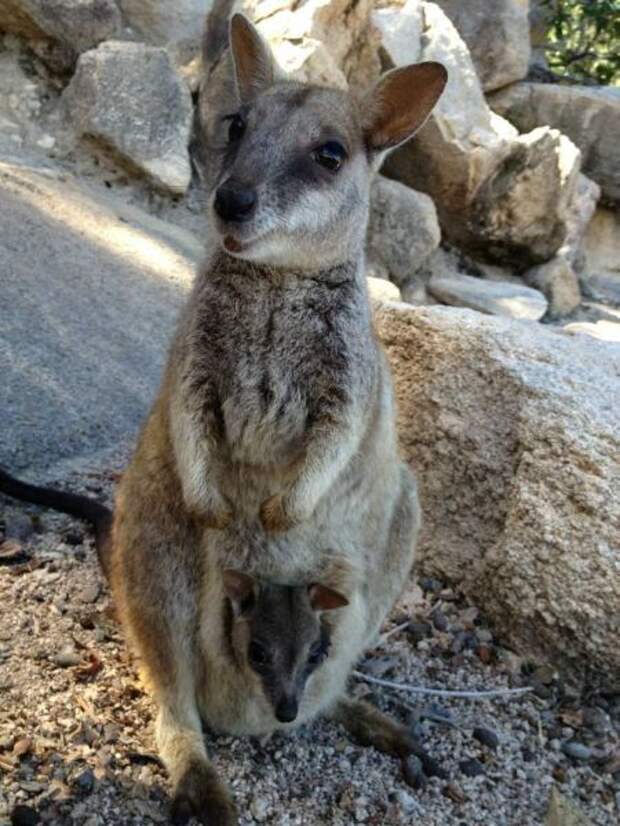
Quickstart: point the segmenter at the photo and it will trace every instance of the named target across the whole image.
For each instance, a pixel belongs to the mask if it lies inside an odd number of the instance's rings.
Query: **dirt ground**
[[[501,645],[475,606],[466,603],[455,590],[436,580],[413,581],[385,630],[398,629],[359,665],[360,671],[375,678],[413,685],[456,690],[532,685],[535,690],[523,696],[475,701],[416,695],[351,679],[351,691],[364,695],[411,725],[448,776],[431,778],[422,790],[407,784],[399,761],[356,745],[339,726],[323,721],[262,743],[250,739],[206,736],[215,763],[235,794],[242,824],[330,826],[424,823],[428,826],[460,824],[566,826],[570,823],[615,824],[620,816],[620,698],[578,695],[544,664],[528,663]],[[152,738],[153,704],[144,692],[114,616],[106,584],[99,572],[89,531],[73,519],[4,501],[0,501],[0,598],[0,825],[42,823],[90,826],[166,823],[170,793],[165,771],[159,763]],[[67,473],[55,480],[71,489],[109,499],[118,466]],[[552,790],[558,804],[567,806],[572,815],[547,814]]]

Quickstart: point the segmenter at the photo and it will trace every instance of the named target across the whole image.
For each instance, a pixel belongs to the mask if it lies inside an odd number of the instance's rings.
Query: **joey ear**
[[[249,599],[255,597],[258,586],[255,579],[249,575],[230,569],[223,570],[223,577],[224,591],[231,603],[236,616],[242,613],[246,607]]]
[[[319,584],[311,584],[308,589],[311,606],[314,611],[327,611],[343,607],[349,604],[349,600],[344,596],[338,592],[326,586]]]
[[[364,131],[367,148],[371,151],[381,151],[393,148],[410,138],[425,122],[442,93],[447,81],[448,75],[444,66],[436,62],[425,62],[391,70],[381,77],[373,89],[366,97],[365,103],[368,114],[365,119]]]
[[[268,47],[254,25],[242,14],[237,13],[231,18],[230,27],[230,44],[235,71],[237,89],[241,103],[246,103],[250,101],[259,93],[270,86],[274,82],[275,74],[275,66],[273,57]]]

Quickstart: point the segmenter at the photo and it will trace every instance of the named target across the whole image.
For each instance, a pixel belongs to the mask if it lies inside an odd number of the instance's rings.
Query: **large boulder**
[[[493,109],[516,125],[520,131],[529,131],[537,126],[547,124],[562,131],[580,148],[583,157],[582,164],[585,173],[600,185],[604,196],[608,201],[620,204],[620,107],[620,89],[613,87],[596,87],[538,83],[518,83],[490,96],[489,101]]]
[[[289,75],[301,81],[333,84],[345,88],[349,84],[359,87],[366,87],[380,75],[380,65],[377,53],[378,39],[368,24],[374,0],[307,0],[303,3],[289,0],[246,0],[242,6],[270,44],[278,62]]]
[[[434,275],[429,282],[427,288],[431,295],[442,303],[473,309],[488,314],[537,321],[543,317],[547,310],[547,300],[539,290],[520,284],[502,281],[493,281],[462,274]]]
[[[550,258],[563,243],[567,230],[567,205],[573,199],[579,165],[579,155],[568,140],[549,130],[522,136],[504,119],[493,114],[486,102],[469,51],[453,25],[438,5],[420,0],[407,0],[404,6],[394,5],[377,9],[371,18],[381,37],[381,56],[386,67],[424,60],[438,60],[448,68],[448,84],[427,123],[414,139],[395,151],[387,160],[384,168],[387,175],[431,196],[436,205],[443,234],[448,240],[478,256],[503,264],[524,268]]]
[[[190,183],[191,172],[188,148],[193,112],[190,91],[174,70],[166,50],[138,43],[109,41],[80,56],[74,77],[63,95],[71,119],[78,134],[93,139],[110,148],[131,166],[142,171],[159,187],[177,193],[184,193]]]
[[[115,0],[3,0],[0,4],[0,30],[20,35],[39,44],[39,50],[43,56],[47,53],[60,68],[68,68],[78,54],[93,47],[102,41],[118,35],[121,29],[121,16]],[[61,49],[53,49],[46,52],[44,48],[46,44],[58,45]]]
[[[117,0],[128,24],[148,43],[158,45],[199,39],[204,26],[206,15],[212,4],[213,0],[155,0]]]
[[[66,172],[0,162],[0,279],[3,285],[0,306],[0,339],[2,434],[0,441],[0,464],[19,470],[53,463],[62,458],[112,449],[134,437],[157,388],[169,339],[180,307],[188,291],[204,248],[189,233],[155,218],[103,191],[76,182]]]
[[[620,396],[620,346],[539,328],[532,336],[532,325],[450,308],[412,308],[402,303],[379,307],[375,320],[377,332],[386,348],[394,372],[403,452],[419,475],[424,525],[418,552],[418,569],[450,578],[481,604],[505,639],[522,652],[575,670],[618,690],[620,667],[620,426],[617,409]]]
[[[584,280],[584,285],[590,294],[596,298],[601,297],[614,304],[620,305],[620,215],[617,210],[598,208],[588,226],[584,241],[584,248],[586,259],[586,276]]]
[[[469,207],[467,221],[454,224],[453,237],[461,237],[465,245],[502,264],[511,264],[520,269],[529,264],[541,263],[551,258],[566,242],[574,203],[578,196],[580,152],[569,139],[558,131],[547,127],[540,127],[515,139],[510,153],[479,188]]]
[[[379,175],[373,182],[371,190],[371,208],[368,232],[368,250],[370,258],[383,264],[392,280],[399,285],[409,281],[440,243],[440,230],[434,205],[429,196]]]
[[[522,79],[527,75],[531,54],[529,33],[528,0],[495,0],[490,10],[488,0],[470,0],[464,4],[461,0],[435,0],[454,24],[469,49],[484,91],[497,89]]]

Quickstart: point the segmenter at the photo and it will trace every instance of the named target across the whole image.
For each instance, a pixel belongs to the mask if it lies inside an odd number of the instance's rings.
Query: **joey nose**
[[[276,719],[280,722],[286,723],[294,721],[296,719],[298,712],[298,701],[294,698],[284,697],[277,705],[275,713]]]
[[[229,182],[219,187],[216,192],[214,204],[214,208],[219,217],[226,221],[233,222],[241,222],[248,221],[252,216],[256,208],[257,198],[256,192],[252,188],[233,184]]]

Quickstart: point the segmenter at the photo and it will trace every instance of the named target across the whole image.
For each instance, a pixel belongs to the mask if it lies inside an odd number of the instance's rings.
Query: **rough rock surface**
[[[574,195],[576,177],[579,171],[579,154],[567,138],[548,129],[520,136],[506,120],[493,114],[486,103],[469,51],[451,22],[437,5],[419,0],[407,0],[404,6],[390,6],[378,9],[372,15],[373,22],[381,34],[381,49],[385,65],[396,66],[423,60],[439,60],[448,68],[448,84],[429,119],[416,137],[388,157],[384,168],[387,175],[431,196],[437,209],[442,230],[448,240],[478,256],[500,263],[523,267],[547,260],[558,250],[566,235],[567,208]]]
[[[376,52],[377,38],[368,25],[374,0],[308,0],[302,3],[289,0],[245,0],[244,9],[271,45],[277,60],[284,70],[299,80],[321,83],[329,83],[345,88],[349,82],[354,86],[366,87],[380,75],[380,65]]]
[[[620,566],[620,427],[616,408],[620,394],[620,347],[579,336],[569,337],[539,328],[534,338],[531,325],[448,308],[411,308],[404,304],[379,307],[375,325],[388,353],[395,376],[403,451],[419,475],[425,525],[417,557],[422,568],[458,580],[465,592],[480,597],[495,623],[522,654],[545,654],[558,664],[573,668],[573,675],[591,668],[608,686],[617,685],[620,670],[619,628]]]
[[[76,52],[82,52],[119,33],[121,26],[121,17],[115,0],[2,0],[0,7],[0,31],[7,31],[34,39],[52,39],[60,42]]]
[[[80,187],[47,169],[32,169],[0,163],[0,276],[2,296],[0,303],[0,339],[2,434],[0,441],[0,462],[17,470],[66,456],[105,449],[133,436],[145,414],[158,383],[168,340],[177,311],[193,277],[194,265],[203,252],[192,236],[114,198]]]
[[[518,137],[510,154],[480,188],[472,202],[469,221],[474,236],[464,242],[479,249],[481,254],[502,264],[508,263],[518,268],[550,259],[566,241],[571,205],[576,197],[579,180],[580,152],[565,135],[548,127],[541,127]]]
[[[524,273],[524,279],[530,286],[535,288],[545,295],[549,302],[549,317],[555,319],[566,316],[579,306],[581,299],[581,293],[578,278],[568,258],[564,255],[558,255],[544,263],[532,268]]]
[[[620,124],[620,89],[612,87],[596,87],[535,83],[518,83],[491,96],[489,102],[494,111],[508,119],[524,132],[544,124],[550,125],[566,134],[581,150],[583,157],[583,171],[601,186],[604,197],[612,202],[620,204]]]
[[[410,279],[434,250],[438,247],[440,239],[440,230],[434,205],[431,198],[426,194],[417,192],[404,185],[378,175],[373,182],[371,192],[371,209],[368,232],[368,250],[371,257],[380,261],[385,265],[392,280],[399,285]]]
[[[497,0],[490,6],[487,0],[475,0],[464,3],[460,0],[435,0],[454,24],[469,49],[480,80],[485,91],[497,89],[524,78],[527,74],[530,60],[530,41],[529,37],[528,0]]]
[[[428,122],[414,139],[388,157],[385,167],[389,176],[431,195],[438,209],[443,229],[451,230],[451,215],[459,215],[460,223],[474,193],[509,152],[517,132],[509,123],[493,115],[486,103],[469,51],[453,25],[437,5],[416,0],[407,0],[404,6],[393,5],[375,10],[371,19],[381,36],[381,52],[384,64],[387,68],[427,60],[443,62],[448,71],[448,83]]]
[[[78,133],[101,142],[151,178],[155,184],[176,193],[183,193],[190,183],[191,175],[188,147],[192,118],[192,104],[189,90],[173,69],[167,51],[137,43],[109,41],[79,57],[75,75],[63,95],[71,119]]]
[[[547,301],[541,291],[522,285],[498,281],[491,281],[466,275],[452,275],[436,276],[431,279],[427,287],[428,291],[442,303],[464,307],[488,314],[527,320],[538,321],[544,316],[547,310]]]
[[[199,38],[204,26],[205,17],[212,4],[212,0],[163,0],[117,0],[127,22],[136,32],[149,43],[161,45]]]

